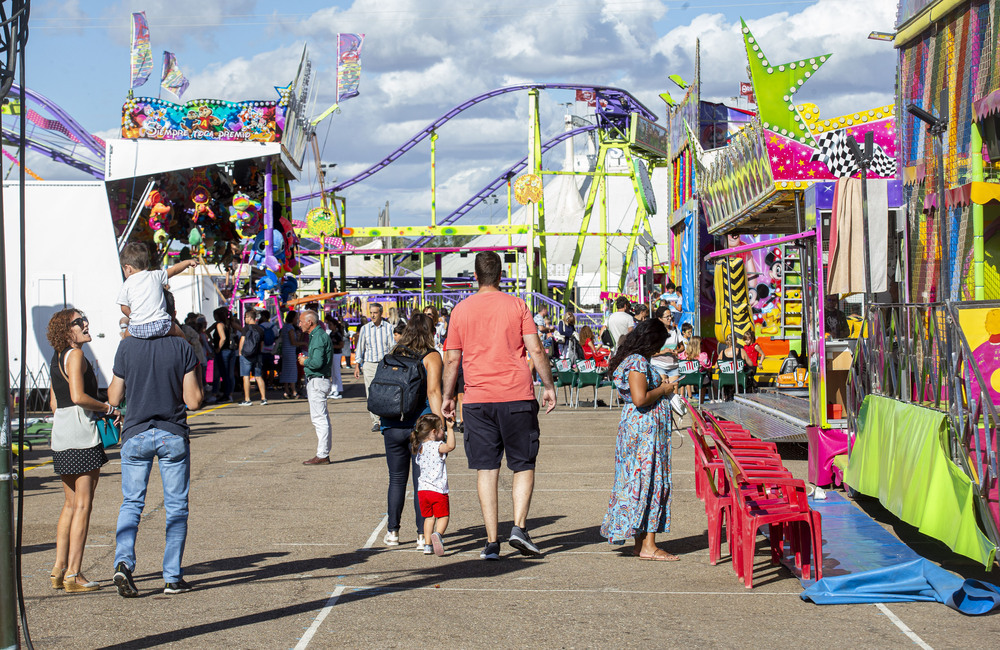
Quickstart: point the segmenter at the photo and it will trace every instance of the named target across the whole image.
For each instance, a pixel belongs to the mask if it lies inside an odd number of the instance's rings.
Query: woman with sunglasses
[[[82,346],[91,341],[88,319],[78,310],[66,309],[54,314],[48,323],[47,338],[55,351],[50,364],[51,385],[50,405],[54,413],[51,441],[54,472],[62,478],[65,499],[57,525],[56,558],[51,574],[52,587],[71,593],[93,591],[100,588],[100,583],[88,581],[81,573],[82,558],[88,533],[94,493],[99,479],[100,469],[108,461],[95,424],[94,416],[110,415],[120,420],[118,409],[97,399],[98,381],[92,366],[82,351]]]

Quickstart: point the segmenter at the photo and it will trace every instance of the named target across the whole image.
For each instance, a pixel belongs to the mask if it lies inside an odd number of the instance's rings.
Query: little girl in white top
[[[153,262],[154,256],[147,243],[133,242],[125,245],[119,260],[125,276],[125,281],[117,301],[124,315],[129,319],[127,329],[129,335],[139,338],[152,338],[169,334],[183,337],[183,333],[166,312],[166,304],[163,290],[168,279],[197,264],[195,260],[187,260],[173,265],[166,270],[155,268]]]
[[[445,461],[448,453],[456,448],[455,434],[453,429],[446,429],[441,418],[433,414],[425,414],[418,419],[410,438],[410,446],[419,470],[417,477],[418,502],[424,521],[424,539],[432,542],[425,545],[424,554],[443,555],[445,551],[442,536],[447,527],[450,511],[449,504],[447,471]]]

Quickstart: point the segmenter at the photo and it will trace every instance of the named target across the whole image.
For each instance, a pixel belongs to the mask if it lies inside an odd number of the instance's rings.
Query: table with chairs
[[[565,398],[564,405],[579,408],[580,389],[587,387],[593,387],[593,408],[597,409],[599,389],[610,386],[612,391],[608,401],[608,408],[618,404],[617,393],[606,373],[606,368],[597,367],[596,362],[592,360],[584,360],[573,363],[565,360],[558,360],[554,362],[553,373],[553,380],[558,392],[561,387]]]
[[[767,524],[772,564],[778,564],[787,551],[791,553],[795,565],[805,579],[822,579],[822,531],[820,514],[809,507],[805,482],[793,477],[783,464],[774,444],[754,439],[737,423],[718,419],[687,404],[693,422],[688,431],[695,448],[695,492],[705,505],[708,524],[710,564],[715,565],[720,557],[724,529],[733,567],[739,579],[748,588],[752,588],[757,536],[763,526]]]

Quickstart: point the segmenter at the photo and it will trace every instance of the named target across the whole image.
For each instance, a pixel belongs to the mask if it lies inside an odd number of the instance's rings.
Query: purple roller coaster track
[[[105,142],[87,131],[59,106],[44,96],[26,88],[25,93],[26,105],[21,107],[26,114],[29,126],[25,135],[26,147],[48,158],[83,171],[100,180],[104,180]],[[19,137],[16,129],[7,124],[6,117],[2,127],[2,136],[4,144],[17,142]],[[20,96],[20,87],[14,83],[8,96],[12,99]]]
[[[629,115],[634,112],[652,121],[656,121],[658,117],[627,91],[618,88],[583,84],[522,84],[497,89],[474,97],[460,104],[429,124],[398,148],[381,160],[355,176],[336,185],[327,192],[335,193],[348,188],[374,175],[401,157],[419,143],[429,137],[445,123],[471,107],[486,100],[509,93],[533,89],[581,90],[595,92],[597,123],[559,134],[542,145],[543,153],[571,137],[598,129],[618,131],[622,136],[627,135]],[[523,171],[528,163],[526,156],[505,171],[448,215],[438,221],[439,225],[453,224],[489,196],[499,190],[509,180]],[[311,200],[320,196],[319,191],[294,197],[293,201]],[[411,243],[415,247],[423,246],[431,241],[431,237],[422,237]]]

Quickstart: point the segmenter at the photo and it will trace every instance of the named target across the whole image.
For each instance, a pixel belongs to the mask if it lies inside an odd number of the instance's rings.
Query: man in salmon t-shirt
[[[530,355],[544,386],[542,402],[548,414],[555,407],[556,395],[549,363],[530,312],[522,299],[500,292],[501,260],[495,252],[478,252],[475,261],[475,273],[479,288],[477,293],[458,304],[452,312],[447,339],[442,412],[449,420],[455,416],[454,390],[459,366],[464,370],[465,395],[463,408],[465,447],[469,468],[477,471],[477,488],[488,539],[480,558],[499,560],[498,523],[498,478],[502,457],[506,451],[508,468],[514,472],[512,491],[514,523],[508,542],[524,555],[539,555],[540,551],[531,540],[526,529],[526,520],[533,490],[535,463],[539,446],[538,406],[526,353]]]

